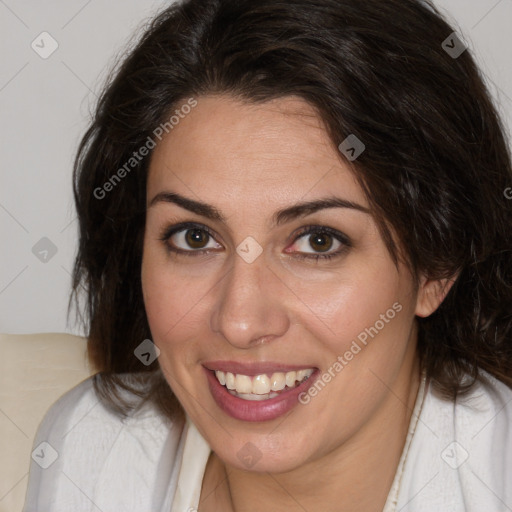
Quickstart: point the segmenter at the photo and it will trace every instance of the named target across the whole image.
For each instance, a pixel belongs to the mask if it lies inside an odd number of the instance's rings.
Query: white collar
[[[197,511],[199,503],[200,496],[203,478],[209,456],[211,452],[211,448],[199,432],[196,427],[187,415],[182,438],[183,448],[180,446],[179,452],[181,456],[181,464],[179,469],[177,486],[173,497],[169,492],[166,498],[164,512],[171,510],[171,512],[180,512]]]

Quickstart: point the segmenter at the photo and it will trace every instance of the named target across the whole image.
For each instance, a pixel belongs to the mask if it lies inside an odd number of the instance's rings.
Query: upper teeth
[[[251,393],[264,395],[274,391],[279,391],[284,390],[285,386],[294,387],[296,382],[300,382],[311,375],[314,370],[312,369],[297,370],[299,371],[281,372],[273,373],[270,378],[265,374],[257,375],[253,377],[240,374],[234,374],[230,372],[215,371],[216,376],[221,385],[225,385],[230,390],[234,390],[238,393],[247,394]]]

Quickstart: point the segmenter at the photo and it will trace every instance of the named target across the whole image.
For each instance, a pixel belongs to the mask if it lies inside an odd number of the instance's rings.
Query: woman
[[[39,429],[35,445],[46,441],[59,455],[49,468],[32,467],[25,511],[94,510],[237,512],[263,509],[321,511],[494,511],[512,509],[512,389],[512,268],[510,235],[512,208],[505,192],[512,182],[511,161],[500,121],[468,49],[430,3],[413,0],[333,0],[309,1],[191,0],[172,6],[157,17],[108,85],[77,156],[74,189],[80,227],[80,243],[74,273],[75,298],[81,285],[87,289],[89,356],[100,373],[69,392],[52,407]]]

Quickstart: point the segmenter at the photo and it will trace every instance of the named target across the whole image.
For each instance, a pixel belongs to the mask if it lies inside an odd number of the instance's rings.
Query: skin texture
[[[337,196],[367,208],[368,204],[347,163],[330,141],[316,112],[302,99],[290,97],[256,105],[225,96],[197,97],[198,105],[157,145],[151,160],[147,186],[148,205],[155,195],[166,190],[213,206],[225,217],[225,221],[212,220],[172,203],[160,201],[148,206],[141,272],[145,305],[154,341],[161,351],[159,362],[173,391],[213,450],[206,469],[199,511],[259,511],[264,504],[274,511],[295,510],[382,510],[402,451],[419,384],[415,315],[427,316],[435,310],[448,290],[446,284],[421,278],[417,287],[405,265],[394,266],[371,214],[348,208],[328,208],[273,226],[274,212],[301,202]],[[267,422],[246,422],[229,417],[213,401],[202,366],[207,361],[273,362],[329,370],[360,333],[374,324],[397,302],[402,308],[307,405],[299,405],[282,417]],[[159,240],[166,227],[189,221],[209,227],[214,236],[206,243],[208,251],[190,256],[169,252],[169,246],[197,252],[177,233],[166,241]],[[343,252],[329,260],[299,258],[320,252],[299,231],[307,225],[326,226],[342,233],[351,240],[348,248],[332,239],[331,254],[344,247]],[[238,255],[235,249],[250,235],[264,250],[251,264]],[[262,457],[249,471],[236,454],[250,441]]]

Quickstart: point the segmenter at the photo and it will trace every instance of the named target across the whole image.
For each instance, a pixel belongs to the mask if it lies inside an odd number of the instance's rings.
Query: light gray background
[[[0,333],[63,332],[83,334],[75,324],[68,325],[66,315],[72,265],[77,243],[77,224],[74,212],[71,184],[72,163],[79,140],[87,126],[89,115],[110,67],[136,31],[141,29],[151,16],[170,3],[159,0],[52,0],[0,0],[0,34],[2,61],[0,69],[1,152],[0,223],[1,248],[0,255]],[[457,30],[462,31],[486,76],[507,126],[512,126],[512,68],[510,64],[512,45],[512,0],[438,0],[436,4],[446,12]],[[54,256],[43,262],[34,255],[32,248],[44,236],[58,248]],[[57,50],[44,60],[30,46],[35,39],[41,53],[51,48],[48,36],[39,37],[42,32],[48,32],[58,45]]]

